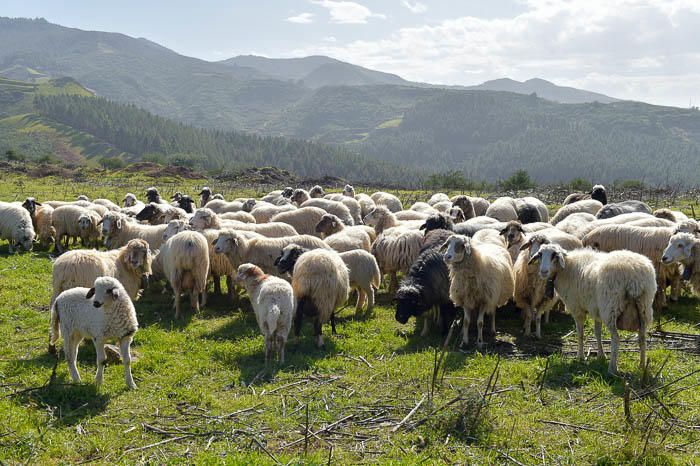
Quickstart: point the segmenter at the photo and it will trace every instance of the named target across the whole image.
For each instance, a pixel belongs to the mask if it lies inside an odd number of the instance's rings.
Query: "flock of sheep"
[[[304,316],[312,320],[317,345],[323,348],[322,325],[329,321],[335,334],[335,312],[347,301],[352,288],[357,291],[356,312],[371,311],[383,276],[389,274],[388,292],[394,297],[397,322],[406,323],[411,316],[423,318],[423,336],[435,322],[444,335],[462,318],[462,344],[468,344],[470,323],[476,320],[476,345],[484,346],[483,327],[485,315],[490,317],[490,332],[496,333],[496,310],[512,300],[522,312],[524,333],[529,336],[534,322],[536,338],[542,337],[542,322],[559,303],[574,317],[578,338],[578,357],[583,358],[583,329],[587,316],[593,318],[599,356],[604,354],[601,341],[602,324],[611,332],[610,373],[617,372],[618,329],[638,332],[642,366],[645,362],[646,333],[656,312],[666,305],[666,290],[670,285],[670,300],[677,300],[683,280],[689,281],[692,291],[700,294],[700,229],[697,222],[674,210],[651,210],[644,202],[630,200],[609,205],[604,187],[596,185],[590,193],[572,193],[551,219],[547,207],[539,199],[502,197],[490,203],[483,198],[438,194],[405,210],[397,196],[384,192],[358,195],[350,184],[340,194],[325,194],[323,188],[277,190],[258,199],[225,200],[205,186],[198,201],[177,192],[170,203],[162,199],[156,188],[148,188],[145,203],[129,192],[120,207],[108,199],[39,202],[31,197],[22,202],[0,203],[0,238],[10,241],[10,253],[18,247],[29,251],[37,240],[44,248],[53,243],[58,257],[54,262],[49,351],[53,352],[61,334],[72,380],[81,380],[76,367],[77,348],[84,337],[94,340],[97,356],[96,384],[102,381],[106,339],[118,340],[128,387],[136,388],[131,374],[129,346],[139,324],[133,303],[151,280],[164,280],[173,291],[176,319],[182,315],[180,295],[189,291],[191,309],[206,305],[209,282],[213,281],[215,293],[222,293],[221,280],[225,277],[230,300],[238,299],[236,283],[246,290],[265,341],[266,362],[275,356],[283,363],[285,343],[292,328],[298,337]],[[105,249],[68,249],[79,237],[84,247]]]

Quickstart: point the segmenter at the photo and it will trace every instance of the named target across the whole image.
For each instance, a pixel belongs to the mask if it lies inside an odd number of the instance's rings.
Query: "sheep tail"
[[[274,332],[277,328],[277,326],[281,313],[279,305],[273,304],[269,310],[266,316],[266,322],[267,328],[270,333]]]
[[[54,303],[51,308],[50,326],[49,345],[48,350],[50,354],[56,354],[55,344],[58,339],[60,335],[60,317],[57,306],[57,303]]]
[[[381,272],[376,271],[379,273],[375,273],[372,279],[372,281],[371,285],[377,290],[381,287],[381,279],[382,277]]]

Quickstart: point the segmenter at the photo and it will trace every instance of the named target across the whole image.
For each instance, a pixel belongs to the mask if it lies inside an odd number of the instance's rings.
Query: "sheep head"
[[[445,243],[440,247],[439,251],[443,253],[446,264],[453,264],[463,262],[472,252],[471,238],[463,235],[453,235],[445,241]]]
[[[32,217],[35,215],[36,209],[37,206],[41,206],[42,204],[36,201],[37,200],[33,197],[29,197],[25,199],[26,200],[22,203],[22,207],[23,207],[29,212]]]
[[[151,188],[148,188],[146,194],[148,202],[151,202],[160,203],[161,198],[157,188],[153,187],[149,187]]]
[[[318,224],[316,225],[315,230],[317,233],[321,233],[326,236],[331,235],[343,229],[343,225],[341,220],[336,216],[332,214],[324,214]]]
[[[190,229],[189,223],[184,220],[177,219],[169,222],[164,232],[162,237],[164,241],[166,241],[174,236],[178,233]]]
[[[506,240],[509,247],[521,240],[525,233],[525,232],[520,221],[514,221],[509,221],[504,228],[500,231],[500,235],[504,236]]]
[[[320,198],[324,197],[325,193],[324,189],[320,186],[318,185],[314,185],[309,191],[309,196],[312,198]]]
[[[414,316],[418,317],[429,309],[422,297],[421,292],[421,286],[414,283],[404,281],[400,286],[396,294],[395,300],[396,304],[395,320],[402,324],[407,323],[410,317]]]
[[[693,258],[693,250],[696,245],[700,245],[700,242],[693,234],[681,232],[673,235],[670,239],[661,259],[664,264],[669,264],[676,262],[687,264],[691,262]]]
[[[558,245],[554,244],[545,244],[529,259],[529,264],[539,263],[539,274],[541,278],[546,279],[553,280],[560,269],[564,269],[566,263],[565,259],[567,254],[565,250]]]
[[[292,202],[297,204],[298,206],[307,201],[310,197],[309,193],[302,189],[295,189],[290,199]]]
[[[277,268],[280,274],[291,273],[292,272],[297,261],[302,254],[308,250],[294,243],[283,248],[279,257],[275,260],[274,264]]]
[[[424,223],[419,227],[420,230],[424,230],[426,235],[430,231],[440,229],[448,230],[452,231],[454,227],[454,222],[453,224],[452,218],[444,214],[434,214],[426,219]]]
[[[136,204],[137,200],[137,199],[135,195],[131,193],[126,193],[125,197],[123,200],[124,207],[132,207]]]
[[[120,296],[125,296],[126,293],[119,281],[112,277],[99,277],[95,280],[93,288],[91,288],[86,295],[86,299],[94,298],[93,301],[93,305],[95,308],[99,308],[111,301],[119,300]]]
[[[218,223],[216,220],[216,215],[211,209],[205,208],[201,208],[196,211],[193,217],[189,220],[189,224],[192,229],[198,230],[202,230],[210,228],[218,228]]]
[[[247,263],[239,266],[237,270],[237,274],[235,278],[235,282],[242,284],[247,287],[254,285],[266,278],[265,274],[261,268],[251,263]]]
[[[342,194],[349,197],[355,198],[355,190],[353,186],[349,184],[346,184],[343,190]]]

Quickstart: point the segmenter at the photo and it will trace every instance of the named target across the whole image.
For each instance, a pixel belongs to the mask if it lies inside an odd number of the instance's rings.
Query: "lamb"
[[[84,245],[90,240],[99,238],[98,224],[100,220],[96,213],[78,205],[66,205],[55,208],[52,217],[52,225],[56,232],[55,243],[55,248],[58,253],[63,253],[68,247],[69,238],[74,238],[81,237]]]
[[[599,219],[606,219],[627,213],[641,212],[644,213],[651,214],[652,210],[646,203],[636,200],[629,200],[606,205],[595,215]]]
[[[255,223],[244,223],[231,220],[223,221],[213,212],[209,209],[205,207],[198,210],[189,222],[192,228],[196,230],[230,228],[239,230],[252,231],[259,233],[264,236],[271,237],[283,237],[297,234],[296,230],[290,225],[283,223],[265,223],[261,224]]]
[[[569,216],[576,213],[588,213],[595,216],[603,206],[601,202],[592,199],[588,199],[566,204],[561,208],[557,212],[551,221],[551,225],[556,225]]]
[[[126,383],[131,390],[136,388],[131,371],[131,362],[130,345],[138,328],[138,323],[134,306],[126,292],[118,280],[111,277],[98,277],[90,289],[81,287],[73,288],[60,294],[51,307],[51,316],[49,346],[49,353],[56,354],[55,344],[62,333],[63,335],[65,356],[73,382],[78,384],[81,380],[76,364],[79,346],[83,339],[88,338],[93,340],[97,356],[95,384],[99,386],[103,381],[103,373],[106,363],[105,342],[111,338],[118,341],[122,358]]]
[[[209,247],[206,239],[201,233],[193,231],[183,231],[168,239],[161,247],[156,257],[158,263],[173,290],[175,299],[175,318],[179,319],[181,315],[180,296],[182,291],[189,290],[191,306],[195,313],[200,311],[199,294],[203,295],[202,306],[206,306],[206,284],[210,267],[209,256]]]
[[[395,296],[396,305],[395,320],[402,324],[406,324],[411,316],[418,318],[434,307],[439,307],[439,322],[442,334],[446,335],[456,315],[456,309],[450,298],[450,282],[448,269],[442,254],[432,248],[422,252],[413,264],[400,284]],[[427,335],[429,318],[425,317],[422,336]]]
[[[444,202],[451,202],[450,197],[443,193],[436,193],[431,196],[427,203],[431,206],[434,206],[439,203]]]
[[[366,301],[367,304],[367,314],[371,313],[374,307],[375,293],[381,285],[381,273],[375,257],[367,251],[357,249],[352,251],[342,252],[339,255],[348,268],[349,272],[349,276],[350,288],[357,291],[356,314],[361,312]]]
[[[54,210],[50,205],[42,205],[35,210],[34,218],[36,225],[36,231],[41,246],[47,248],[51,243],[55,242],[56,236],[56,231],[52,224],[52,218]]]
[[[369,213],[363,220],[365,224],[373,227],[377,235],[381,234],[386,230],[392,229],[395,227],[399,227],[402,229],[417,229],[424,223],[421,221],[398,221],[394,213],[384,206],[379,205]]]
[[[343,252],[355,249],[361,249],[369,251],[371,242],[376,238],[374,230],[370,227],[362,225],[347,227],[340,220],[337,216],[330,214],[325,214],[316,226],[316,232],[319,233],[326,243],[338,252]]]
[[[512,261],[508,252],[505,248],[491,244],[477,241],[462,235],[454,235],[448,239],[440,249],[448,266],[450,275],[450,298],[455,306],[463,308],[464,314],[462,344],[468,344],[469,325],[473,314],[477,316],[477,346],[483,346],[483,322],[485,314],[491,315],[491,331],[495,336],[495,314],[498,307],[506,304],[513,295],[514,287],[514,275]]]
[[[4,202],[0,202],[0,239],[9,240],[9,252],[14,253],[17,244],[26,251],[31,251],[33,246],[33,242],[36,236],[31,217],[29,212],[20,205]]]
[[[69,251],[57,258],[53,263],[52,274],[53,293],[51,300],[52,304],[60,293],[74,287],[91,285],[97,277],[108,276],[116,278],[122,285],[131,299],[135,300],[139,298],[141,289],[152,273],[152,256],[150,248],[144,240],[138,239],[133,239],[122,248],[110,251],[80,250]]]
[[[222,214],[218,214],[221,220],[233,220],[245,223],[257,223],[255,218],[250,213],[242,211],[237,212],[227,212]]]
[[[557,245],[543,245],[530,261],[539,264],[539,272],[541,277],[554,283],[549,292],[556,291],[575,320],[578,337],[578,359],[583,360],[584,326],[587,314],[593,318],[599,357],[604,357],[601,336],[602,324],[605,324],[611,335],[611,354],[608,370],[611,374],[616,374],[619,342],[618,329],[638,332],[638,337],[640,352],[640,367],[644,368],[646,364],[646,332],[653,319],[653,310],[652,305],[656,291],[656,281],[654,267],[649,259],[639,254],[628,251],[616,251],[608,253],[597,252],[589,248],[567,252]]]
[[[102,227],[102,233],[105,245],[110,249],[114,249],[124,246],[132,239],[138,238],[146,241],[149,245],[151,249],[158,249],[164,241],[162,237],[167,225],[143,225],[130,221],[121,213],[110,212],[101,219]]]
[[[320,236],[316,231],[316,226],[321,219],[326,213],[326,211],[317,207],[304,207],[298,209],[280,213],[271,218],[269,222],[276,223],[285,223],[292,226],[296,230],[298,234]]]
[[[253,263],[260,267],[266,273],[276,273],[275,261],[282,249],[289,244],[295,244],[308,249],[323,249],[330,250],[331,248],[319,238],[307,235],[299,235],[282,238],[247,238],[244,233],[233,230],[223,230],[215,242],[215,253],[225,255],[235,269],[244,263]]]
[[[300,333],[303,316],[306,315],[314,319],[314,333],[319,349],[324,347],[322,332],[322,325],[330,320],[333,332],[335,335],[335,310],[347,301],[350,289],[349,272],[347,267],[337,252],[317,249],[302,253],[296,260],[291,260],[290,253],[298,250],[293,247],[286,247],[277,261],[279,273],[292,273],[292,286],[297,303],[294,324],[294,334],[298,337]]]
[[[605,187],[601,185],[594,185],[590,193],[572,193],[566,197],[562,205],[566,205],[583,200],[591,199],[599,201],[601,204],[606,205],[608,201],[607,202],[607,197]]]
[[[242,265],[237,269],[236,281],[244,286],[249,296],[256,318],[259,327],[264,337],[266,350],[265,355],[266,364],[272,357],[276,352],[280,363],[284,364],[284,354],[286,342],[292,325],[292,321],[295,313],[295,301],[292,286],[285,280],[272,276],[267,275],[258,267],[253,264],[247,263]]]
[[[379,191],[381,192],[376,192],[370,196],[372,201],[378,206],[384,206],[392,212],[398,212],[403,210],[403,206],[399,198],[392,194]]]
[[[418,230],[408,230],[397,229],[380,234],[371,246],[371,252],[375,257],[382,274],[390,274],[389,289],[389,293],[393,294],[398,286],[397,272],[406,273],[419,255],[423,242],[423,236]]]
[[[460,195],[452,198],[453,209],[455,208],[459,208],[463,214],[464,220],[470,219],[476,217],[477,215],[474,205],[470,197],[464,195]],[[483,215],[488,207],[488,202],[482,213]]]
[[[683,213],[679,211],[673,211],[669,209],[658,209],[652,213],[657,218],[665,219],[675,223],[681,221],[688,220],[688,217]]]

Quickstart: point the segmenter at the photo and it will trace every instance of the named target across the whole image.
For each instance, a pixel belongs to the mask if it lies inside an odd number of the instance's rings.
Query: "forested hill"
[[[683,109],[628,102],[576,104],[558,104],[536,97],[503,92],[466,91],[456,92],[446,91],[437,96],[424,99],[395,120],[377,127],[356,145],[362,152],[374,158],[411,167],[441,171],[460,168],[472,179],[493,180],[503,178],[517,169],[525,169],[539,182],[566,181],[580,176],[605,182],[621,179],[638,179],[650,183],[700,185],[700,112],[696,109]]]
[[[168,120],[131,105],[118,104],[101,98],[62,95],[58,96],[36,96],[35,101],[36,113],[94,136],[125,152],[124,158],[131,160],[140,160],[145,157],[158,161],[221,171],[231,171],[250,166],[273,166],[286,169],[305,177],[337,176],[358,181],[399,180],[410,178],[413,173],[407,169],[398,169],[381,162],[370,161],[341,147],[285,138],[261,136],[234,131],[200,129]]]

